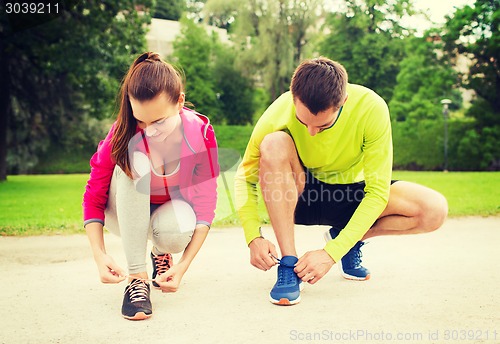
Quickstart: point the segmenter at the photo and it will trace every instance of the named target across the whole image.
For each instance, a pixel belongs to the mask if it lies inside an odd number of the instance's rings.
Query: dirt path
[[[185,276],[178,293],[166,295],[154,290],[151,295],[155,314],[148,321],[132,322],[121,318],[120,310],[124,285],[106,285],[100,284],[85,235],[17,238],[0,236],[1,297],[0,302],[0,343],[132,343],[140,340],[146,343],[307,343],[311,342],[350,343],[395,343],[500,343],[500,273],[500,217],[449,219],[441,230],[426,235],[374,238],[363,248],[364,264],[372,271],[372,279],[366,282],[343,281],[335,267],[317,285],[305,287],[300,304],[290,307],[273,306],[268,300],[268,293],[274,283],[276,270],[265,273],[252,268],[248,262],[248,253],[240,228],[213,229],[200,253]],[[322,235],[324,227],[297,227],[298,254],[323,246]],[[106,235],[108,252],[124,267],[125,263],[119,239],[111,235]],[[272,238],[271,230],[265,227],[264,234]]]

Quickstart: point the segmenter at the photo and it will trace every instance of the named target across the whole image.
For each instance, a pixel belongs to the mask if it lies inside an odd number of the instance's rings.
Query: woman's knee
[[[194,212],[190,205],[184,201],[178,200],[173,200],[164,204],[152,213],[151,219],[152,237],[153,245],[160,251],[164,253],[177,253],[182,252],[189,243],[193,234],[196,224],[196,217]]]

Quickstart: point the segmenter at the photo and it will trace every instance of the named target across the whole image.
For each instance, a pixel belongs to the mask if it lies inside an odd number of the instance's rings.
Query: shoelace
[[[148,297],[148,288],[147,284],[143,281],[139,279],[134,279],[128,286],[126,292],[130,291],[130,299],[132,303],[133,303],[141,301],[146,301]]]
[[[278,268],[278,276],[277,285],[280,286],[284,285],[293,284],[296,278],[296,275],[293,269],[293,265],[292,267],[282,264],[281,263],[281,259],[278,258],[271,254],[271,257],[278,261],[280,264]]]
[[[293,271],[293,267],[289,267],[284,265],[280,265],[278,268],[278,279],[277,283],[279,286],[293,284],[296,278],[295,272]]]
[[[163,255],[156,255],[154,256],[155,264],[157,272],[157,275],[160,275],[164,273],[171,268],[171,260],[172,258],[170,254],[165,254]]]
[[[354,246],[352,250],[354,250],[353,253],[348,256],[350,258],[349,263],[350,263],[352,267],[357,267],[361,265],[362,261],[362,255],[361,248],[365,243],[360,241]]]

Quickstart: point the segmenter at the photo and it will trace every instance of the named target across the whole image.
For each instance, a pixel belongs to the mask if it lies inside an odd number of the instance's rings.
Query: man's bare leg
[[[266,136],[262,142],[260,148],[261,155],[260,162],[260,183],[264,201],[268,211],[271,223],[277,239],[281,252],[281,256],[297,256],[295,247],[294,230],[294,213],[298,198],[304,189],[306,175],[299,160],[293,140],[286,132],[274,132]]]
[[[446,218],[448,211],[448,206],[445,197],[436,191],[421,185],[404,181],[399,181],[391,185],[389,200],[386,208],[371,228],[362,239],[378,236],[387,235],[418,234],[433,231],[439,228],[443,223]]]

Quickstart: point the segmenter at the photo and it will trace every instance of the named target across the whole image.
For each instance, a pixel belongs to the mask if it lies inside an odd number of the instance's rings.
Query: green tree
[[[6,180],[8,160],[12,171],[26,172],[36,163],[37,159],[49,146],[73,143],[85,126],[87,116],[102,117],[111,112],[119,83],[132,57],[145,48],[145,25],[151,20],[147,11],[151,4],[148,0],[141,1],[131,0],[117,2],[110,1],[60,1],[59,13],[49,17],[31,15],[7,17],[4,8],[0,9],[0,103],[0,175],[0,180]]]
[[[460,55],[467,57],[470,61],[469,71],[463,75],[462,86],[475,91],[477,98],[468,113],[478,120],[479,127],[491,126],[500,124],[500,0],[476,0],[473,6],[467,5],[455,12],[453,17],[449,17],[445,25],[443,38],[446,50],[451,57],[456,57]]]
[[[209,36],[204,27],[188,19],[183,19],[181,22],[181,33],[174,42],[174,51],[173,55],[174,61],[179,68],[184,72],[186,80],[186,99],[193,104],[197,111],[209,116],[216,122],[222,120],[220,113],[220,105],[218,99],[221,95],[216,90],[216,85],[214,73],[214,62],[213,53],[214,41],[216,38]]]
[[[500,149],[498,145],[500,138],[500,6],[500,0],[476,0],[473,6],[467,5],[457,10],[452,17],[448,17],[444,29],[443,39],[445,43],[445,49],[451,58],[456,58],[461,55],[466,57],[470,62],[468,72],[464,72],[461,84],[465,88],[474,90],[476,96],[466,114],[467,116],[475,119],[475,128],[465,133],[459,145],[463,154],[469,153],[463,157],[471,161],[480,159],[479,165],[481,169],[500,169]]]
[[[153,17],[155,18],[178,21],[181,18],[183,13],[186,8],[186,0],[156,0],[156,4],[155,4]]]
[[[204,18],[203,10],[206,2],[208,1],[206,0],[186,0],[186,17],[193,20],[194,22],[199,23],[203,22]]]
[[[435,35],[431,30],[422,37],[412,37],[407,39],[406,56],[401,62],[396,85],[393,96],[389,104],[392,118],[398,121],[410,120],[414,123],[425,119],[436,120],[441,120],[442,106],[440,102],[444,97],[452,100],[453,109],[461,108],[462,100],[460,92],[456,87],[458,74],[447,59],[438,56],[438,52],[442,52],[442,45],[434,39]]]
[[[253,121],[253,117],[256,107],[254,100],[254,89],[252,80],[242,74],[236,67],[236,63],[237,55],[234,48],[220,44],[216,44],[215,55],[214,73],[216,80],[216,86],[219,94],[221,117],[223,117],[226,123],[230,125],[240,125],[251,124]]]
[[[210,25],[216,26],[220,28],[225,29],[229,31],[234,20],[237,15],[239,4],[239,0],[208,0],[203,8],[202,13],[203,18],[204,16],[204,22]]]
[[[181,34],[174,43],[174,51],[173,58],[175,62],[184,72],[186,79],[186,90],[187,100],[193,104],[198,111],[210,116],[215,123],[242,124],[251,123],[255,105],[253,101],[254,92],[252,80],[245,76],[235,67],[237,56],[234,48],[220,42],[219,37],[214,33],[210,37],[205,28],[206,27],[185,18],[182,22]]]
[[[238,61],[239,66],[245,75],[251,75],[262,84],[270,96],[271,101],[275,99],[282,93],[288,89],[291,76],[299,61],[304,58],[304,49],[310,40],[313,29],[321,15],[321,0],[250,0],[239,2],[238,14],[234,22],[234,31],[235,41],[240,50]]]
[[[319,52],[343,64],[346,68],[351,82],[361,84],[374,90],[382,96],[386,101],[390,101],[396,82],[396,77],[399,71],[399,63],[405,56],[403,39],[412,33],[400,24],[402,16],[415,14],[410,0],[343,0],[341,8],[331,13],[326,23],[326,27],[330,32],[319,45]]]

